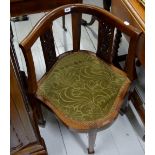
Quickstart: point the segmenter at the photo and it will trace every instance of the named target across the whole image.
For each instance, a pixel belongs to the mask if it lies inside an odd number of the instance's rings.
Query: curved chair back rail
[[[31,47],[38,37],[39,37],[51,26],[52,22],[58,18],[68,14],[80,13],[84,13],[96,16],[100,20],[102,16],[103,21],[104,21],[114,27],[118,28],[122,32],[126,34],[131,37],[136,37],[138,36],[140,32],[139,29],[136,28],[130,25],[125,25],[119,18],[114,16],[110,13],[109,12],[98,7],[86,4],[85,5],[81,4],[72,4],[68,5],[65,5],[55,9],[44,16],[36,25],[28,35],[21,43],[21,44],[25,49],[29,49]],[[64,11],[68,9],[69,11]]]

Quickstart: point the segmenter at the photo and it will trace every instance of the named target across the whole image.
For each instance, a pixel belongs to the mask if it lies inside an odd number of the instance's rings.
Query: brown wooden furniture
[[[100,8],[91,5],[75,4],[71,4],[60,7],[50,12],[42,18],[29,34],[20,44],[20,46],[24,55],[26,62],[28,74],[28,92],[31,97],[39,99],[42,103],[50,108],[56,115],[68,128],[81,132],[88,132],[89,138],[89,146],[88,153],[94,153],[94,145],[97,131],[107,127],[114,121],[119,113],[119,110],[122,102],[128,89],[130,81],[135,80],[135,57],[137,45],[141,32],[133,27],[131,26],[127,26],[119,19],[115,17],[108,12]],[[78,119],[82,115],[79,115],[77,119],[73,117],[82,112],[77,108],[73,106],[73,110],[63,111],[66,108],[58,108],[50,99],[49,93],[53,90],[53,91],[57,90],[49,87],[53,81],[49,81],[49,78],[52,77],[53,70],[58,71],[66,71],[69,67],[73,68],[70,65],[66,66],[61,66],[61,69],[56,68],[57,64],[72,62],[74,60],[69,58],[69,56],[80,61],[73,63],[77,68],[79,63],[84,63],[91,58],[95,59],[96,64],[91,64],[93,67],[99,64],[102,66],[104,63],[106,68],[105,72],[109,72],[111,74],[103,74],[101,81],[104,76],[112,75],[108,78],[110,84],[112,84],[111,79],[113,74],[116,74],[120,77],[124,79],[121,86],[116,92],[115,87],[111,87],[112,94],[108,92],[108,96],[109,96],[118,91],[118,94],[114,98],[114,103],[113,100],[109,110],[104,116],[97,119],[91,119],[88,114],[87,110],[84,111],[83,115],[89,117],[89,121],[81,119],[83,120],[79,121]],[[66,52],[58,57],[56,57],[54,39],[53,37],[52,24],[54,20],[67,14],[71,14],[72,20],[73,50]],[[89,14],[95,16],[99,23],[98,36],[98,46],[96,54],[92,54],[92,52],[88,51],[80,50],[81,20],[81,14],[84,13]],[[112,48],[114,45],[113,43],[114,31],[117,27],[119,29],[124,33],[130,37],[130,41],[127,60],[126,61],[126,65],[124,71],[121,71],[112,65],[112,60],[114,54]],[[32,55],[31,48],[34,43],[38,38],[40,38],[44,56],[46,67],[46,73],[43,77],[41,81],[37,81],[36,78],[34,64]],[[54,95],[61,106],[67,106],[72,107],[72,103],[70,106],[66,103],[68,97],[64,98],[56,98],[61,95],[62,90],[65,91],[71,86],[75,83],[67,85],[71,80],[71,79],[66,83],[67,89],[61,89],[56,89],[60,91],[57,95]],[[71,76],[75,78],[77,74],[68,73],[68,74],[62,74],[62,76],[66,75],[64,80],[65,80]],[[83,52],[84,53],[83,57],[87,55],[89,58],[83,61],[79,58]],[[63,84],[65,81],[61,80],[57,82],[59,83],[52,86],[56,87]],[[48,88],[41,87],[43,82],[51,82],[47,86]],[[57,78],[54,79],[58,81],[61,77],[58,72]],[[45,96],[40,94],[40,92],[43,88],[43,93],[47,93]],[[99,96],[94,97],[99,97],[100,96],[105,97],[99,90]],[[92,112],[93,116],[96,116],[97,113]],[[91,103],[97,104],[93,99]],[[120,80],[118,77],[114,83]],[[87,71],[85,75],[81,77],[85,77],[87,75]],[[97,76],[93,76],[95,81]],[[88,105],[87,109],[92,107]],[[108,82],[102,81],[104,83],[106,84]],[[111,95],[110,102],[113,97]],[[105,105],[103,109],[107,109]],[[83,98],[88,97],[86,96],[82,96]],[[103,104],[101,99],[100,104]],[[100,105],[97,105],[93,108],[95,108]],[[67,92],[67,94],[69,95],[71,93]],[[101,69],[100,73],[104,70]],[[79,103],[82,104],[82,108],[84,103]],[[77,113],[72,112],[75,110]],[[64,61],[67,59],[70,61]],[[84,72],[78,72],[82,74]],[[94,71],[93,75],[96,75]],[[93,96],[90,96],[89,100]],[[70,76],[66,76],[69,74]],[[95,89],[91,89],[91,91]],[[49,97],[48,99],[45,97]],[[72,113],[72,115],[68,114]],[[84,68],[85,66],[81,67]]]
[[[127,22],[131,25],[143,31],[143,33],[141,37],[139,45],[139,49],[137,50],[137,54],[136,54],[138,58],[142,65],[146,64],[145,63],[145,9],[143,5],[137,0],[112,0],[111,9],[112,14],[113,14],[118,17],[122,20]],[[119,46],[121,35],[119,31],[117,35],[118,38],[117,49]]]
[[[41,12],[46,11],[48,11],[60,6],[67,4],[74,3],[82,3],[82,0],[11,0],[10,7],[11,16],[18,16],[28,14]]]
[[[145,30],[145,9],[143,5],[142,6],[138,0],[112,0],[112,4],[111,9],[112,7],[112,13],[117,16],[124,21],[127,21],[132,25],[140,29],[144,32]]]
[[[141,39],[139,40],[138,49],[136,55],[138,59],[143,66],[145,66],[145,7],[138,1],[140,0],[112,0],[111,12],[122,20],[125,21],[129,22],[129,24],[141,30],[144,33],[141,35]],[[131,100],[143,122],[145,125],[145,111],[142,105],[144,104],[140,98],[141,98],[139,93],[135,88],[133,91],[129,93],[129,100]],[[117,49],[118,51],[121,36],[121,32],[119,30],[117,34],[116,46],[117,44]]]
[[[47,153],[44,141],[40,135],[38,127],[35,121],[35,116],[31,109],[30,109],[28,101],[26,96],[23,90],[19,69],[18,63],[16,57],[13,44],[12,41],[12,33],[11,35],[11,52],[10,73],[10,83],[11,81],[10,88],[10,142],[11,140],[10,147],[10,151],[11,155],[17,155],[29,154],[34,155],[38,154],[43,155],[47,155]]]

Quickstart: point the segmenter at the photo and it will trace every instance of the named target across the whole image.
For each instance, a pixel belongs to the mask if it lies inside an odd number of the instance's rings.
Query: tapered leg
[[[92,130],[88,132],[88,136],[89,140],[88,138],[89,143],[88,154],[93,154],[95,152],[94,149],[95,142],[96,138],[97,132],[96,130]]]
[[[65,25],[65,16],[63,16],[62,19],[63,27],[64,31],[67,31],[67,29]]]

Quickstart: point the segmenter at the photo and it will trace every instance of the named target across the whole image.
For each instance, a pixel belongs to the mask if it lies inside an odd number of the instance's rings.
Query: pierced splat
[[[109,63],[112,63],[112,54],[113,56],[112,51],[113,40],[114,32],[114,27],[111,26],[101,21],[99,21],[98,37],[98,43],[97,52],[97,56],[98,56],[104,60]]]
[[[56,56],[55,47],[53,35],[53,32],[51,28],[50,28],[46,30],[44,34],[40,36],[41,43],[43,51],[45,61],[46,67],[46,72],[48,72],[52,66],[56,61],[57,60]]]

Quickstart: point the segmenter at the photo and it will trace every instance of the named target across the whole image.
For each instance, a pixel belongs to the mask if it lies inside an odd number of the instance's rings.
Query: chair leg
[[[38,125],[39,125],[43,127],[45,127],[46,121],[44,118],[41,107],[41,105],[39,102],[36,109],[36,113],[38,121]]]
[[[40,125],[43,127],[45,127],[46,121],[44,118],[41,107],[42,102],[34,97],[35,96],[29,95],[29,101],[31,105],[33,113],[34,113],[36,120],[39,126]]]
[[[67,31],[67,29],[65,25],[65,16],[62,17],[62,22],[64,31]]]
[[[96,130],[92,130],[88,132],[89,143],[88,154],[94,154],[95,153],[94,148],[96,138],[97,132]]]

